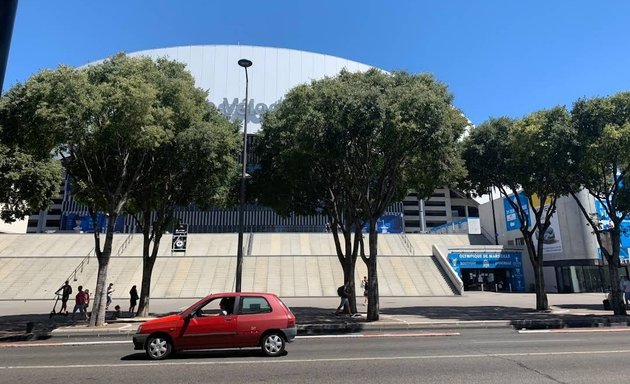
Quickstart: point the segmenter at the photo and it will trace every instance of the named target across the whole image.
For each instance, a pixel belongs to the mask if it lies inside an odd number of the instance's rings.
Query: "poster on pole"
[[[172,241],[172,246],[171,250],[174,252],[185,252],[187,247],[188,224],[181,223],[176,225],[173,232]]]

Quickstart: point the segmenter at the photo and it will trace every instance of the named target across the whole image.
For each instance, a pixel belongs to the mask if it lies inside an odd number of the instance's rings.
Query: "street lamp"
[[[245,95],[244,127],[243,134],[242,165],[242,171],[240,189],[240,199],[239,206],[238,229],[239,229],[238,236],[237,261],[236,271],[235,288],[235,292],[241,292],[241,282],[243,258],[243,243],[244,221],[245,190],[247,155],[247,121],[248,99],[248,75],[247,68],[254,64],[249,59],[240,59],[237,64],[244,68],[246,80]]]

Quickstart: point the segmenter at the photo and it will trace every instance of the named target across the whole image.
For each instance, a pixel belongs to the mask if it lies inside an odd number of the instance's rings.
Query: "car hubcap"
[[[160,357],[164,355],[166,353],[167,349],[167,344],[166,340],[159,338],[157,338],[152,340],[150,344],[150,354],[154,357]]]
[[[272,335],[268,336],[266,340],[265,345],[266,350],[270,353],[277,353],[281,350],[282,346],[282,341],[279,335]]]

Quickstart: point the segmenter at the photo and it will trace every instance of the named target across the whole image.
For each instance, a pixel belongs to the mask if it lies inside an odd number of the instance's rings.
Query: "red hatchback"
[[[297,332],[295,316],[277,295],[269,293],[241,293],[230,293],[212,294],[199,301],[180,313],[151,320],[143,323],[133,337],[135,350],[144,350],[151,359],[163,359],[176,351],[195,349],[234,348],[260,347],[267,356],[278,356],[284,352],[286,342],[291,342],[295,337]]]

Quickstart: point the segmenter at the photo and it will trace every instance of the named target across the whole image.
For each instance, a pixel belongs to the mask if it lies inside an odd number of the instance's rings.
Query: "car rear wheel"
[[[276,333],[269,333],[262,338],[261,343],[261,349],[265,355],[273,357],[281,355],[285,349],[285,340],[280,334]]]
[[[166,337],[159,335],[152,336],[147,340],[146,347],[146,353],[148,357],[154,360],[159,360],[163,359],[167,357],[171,354],[172,350],[172,344],[170,340]]]

